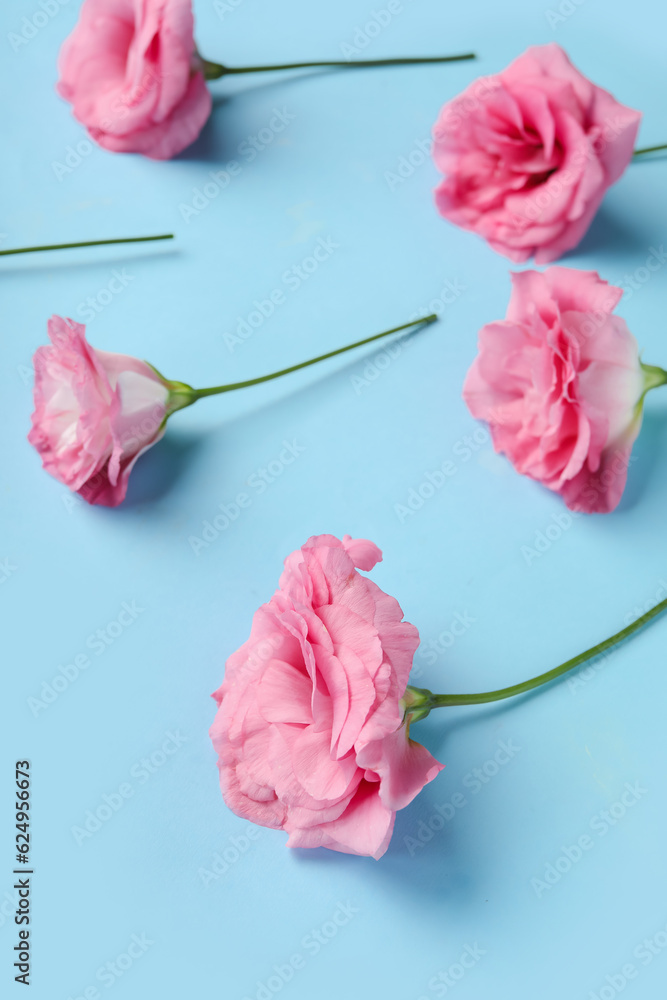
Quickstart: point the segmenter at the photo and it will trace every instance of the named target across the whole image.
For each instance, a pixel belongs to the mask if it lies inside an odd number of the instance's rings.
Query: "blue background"
[[[16,52],[8,38],[40,9],[36,0],[16,0],[1,12],[3,247],[175,231],[174,244],[82,250],[3,259],[1,557],[14,569],[0,586],[4,659],[0,974],[11,996],[23,993],[12,981],[13,761],[33,761],[33,997],[53,1000],[111,994],[114,1000],[160,997],[333,997],[585,998],[614,996],[633,963],[624,996],[656,1000],[667,978],[667,951],[643,951],[645,938],[666,944],[665,621],[659,621],[587,673],[512,704],[436,712],[414,730],[447,768],[398,818],[390,850],[380,862],[321,851],[288,851],[281,832],[251,829],[222,803],[209,730],[226,657],[247,637],[253,612],[274,590],[284,557],[314,532],[371,537],[385,552],[372,577],[398,600],[422,636],[415,681],[439,691],[482,690],[524,680],[614,632],[666,594],[667,398],[652,393],[622,503],[613,515],[569,518],[560,499],[512,471],[468,414],[459,394],[482,324],[505,315],[510,265],[478,239],[445,223],[432,207],[435,167],[425,158],[399,184],[390,177],[427,137],[441,105],[481,73],[497,72],[529,45],[557,40],[584,74],[645,114],[639,144],[666,142],[664,7],[657,1],[590,0],[561,7],[525,0],[457,5],[408,0],[358,57],[478,51],[479,61],[444,66],[263,76],[213,83],[215,109],[198,142],[170,163],[110,154],[93,146],[54,91],[57,50],[77,19],[76,2],[67,3]],[[249,378],[436,310],[443,319],[392,351],[367,349],[265,386],[206,401],[172,418],[165,440],[139,461],[125,505],[112,511],[79,503],[45,473],[26,439],[31,409],[30,359],[53,312],[80,320],[90,296],[104,306],[87,329],[93,345],[145,357],[169,377],[200,385]],[[224,10],[204,0],[195,4],[200,50],[231,65],[337,56],[372,17],[371,0],[324,3],[240,1]],[[666,241],[665,158],[634,163],[611,191],[582,245],[563,262],[620,283]],[[667,270],[664,266],[619,306],[650,363],[667,365],[664,311]],[[448,458],[457,471],[416,513],[400,518],[395,508]],[[242,491],[252,504],[196,554],[190,540]],[[181,209],[232,159],[243,168],[196,216]],[[285,440],[304,450],[262,493],[248,484],[255,472],[279,457]],[[82,652],[91,662],[46,708],[30,702]],[[320,238],[337,246],[297,290],[283,276],[310,255]],[[142,609],[100,655],[87,638],[117,619],[124,602]],[[246,340],[232,341],[238,326],[276,288],[286,297]],[[293,118],[251,162],[240,144],[269,125],[276,109]],[[76,833],[106,797],[118,807],[88,838]],[[130,967],[106,973],[134,936],[146,936]],[[295,954],[303,959],[289,981],[271,979]],[[569,864],[564,854],[586,834],[592,844]],[[123,291],[105,293],[115,270],[125,274]]]

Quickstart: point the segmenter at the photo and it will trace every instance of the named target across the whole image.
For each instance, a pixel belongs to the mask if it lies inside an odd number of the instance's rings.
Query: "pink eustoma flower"
[[[436,193],[437,208],[448,220],[485,238],[492,248],[516,262],[524,262],[534,255],[537,264],[550,263],[578,244],[588,228],[608,187],[621,177],[632,156],[641,114],[617,102],[611,94],[589,81],[572,65],[562,47],[554,43],[529,49],[499,74],[481,78],[443,107],[433,131],[435,164],[445,176]]]
[[[85,339],[85,326],[53,316],[48,328],[52,344],[37,351],[34,358],[35,374],[35,411],[29,440],[42,455],[44,468],[91,503],[115,506],[124,499],[130,472],[140,454],[162,437],[168,416],[202,399],[264,383],[310,366],[408,328],[421,327],[436,321],[438,316],[433,314],[341,347],[336,350],[256,378],[197,389],[183,382],[163,378],[153,366],[136,358],[93,349]]]
[[[479,353],[466,377],[462,394],[473,416],[489,423],[495,450],[506,455],[517,470],[560,494],[571,510],[588,513],[612,511],[618,504],[625,486],[631,450],[641,424],[644,392],[665,380],[662,370],[641,366],[637,344],[623,319],[612,314],[622,295],[622,290],[603,281],[597,273],[555,266],[542,273],[530,271],[512,274],[513,289],[505,320],[487,324],[479,333]]]
[[[34,398],[35,406],[29,439],[41,456],[44,469],[92,504],[116,506],[124,499],[131,470],[141,454],[162,437],[169,410],[169,387],[149,364],[134,357],[97,350],[87,344],[84,325],[54,316],[47,325],[51,346],[39,347],[34,356],[35,378]]]
[[[381,558],[381,552],[371,541],[322,535],[313,538],[287,558],[276,594],[255,613],[250,638],[228,659],[223,684],[215,694],[219,707],[210,732],[217,755],[222,792],[227,805],[238,815],[257,824],[288,832],[288,847],[327,847],[341,852],[378,858],[386,851],[392,833],[396,811],[406,806],[442,767],[423,746],[409,739],[403,699],[418,638],[417,628],[404,621],[400,605],[357,570],[369,571]]]
[[[196,139],[210,114],[211,100],[193,38],[194,22],[190,0],[84,0],[76,27],[64,44],[60,54],[58,91],[63,98],[72,104],[74,115],[99,145],[114,152],[136,152],[158,160],[171,158]]]

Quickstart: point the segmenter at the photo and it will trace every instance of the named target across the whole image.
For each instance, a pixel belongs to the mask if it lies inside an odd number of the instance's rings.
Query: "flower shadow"
[[[633,448],[629,467],[627,484],[620,502],[614,513],[625,513],[638,505],[652,480],[656,479],[664,465],[660,458],[667,455],[667,410],[645,412],[641,431]]]
[[[660,149],[643,155],[632,161],[633,166],[638,163],[647,163],[667,158],[667,149]]]
[[[174,489],[181,477],[185,475],[196,457],[197,452],[203,447],[207,431],[195,434],[169,429],[164,437],[140,457],[132,471],[129,482],[127,496],[118,509],[122,511],[131,511],[144,505],[163,499]]]
[[[491,823],[477,825],[474,843],[467,835],[459,819],[459,811],[435,827],[428,822],[441,815],[442,805],[460,788],[447,785],[448,768],[456,772],[469,766],[466,760],[457,768],[456,735],[458,729],[477,725],[485,730],[502,719],[507,713],[541,695],[539,689],[516,698],[493,705],[448,710],[452,716],[443,732],[441,716],[432,717],[422,724],[421,737],[439,759],[446,761],[448,766],[411,804],[397,814],[393,837],[386,854],[379,861],[338,854],[324,849],[295,851],[297,864],[365,865],[364,878],[375,878],[383,883],[391,882],[391,893],[404,895],[408,909],[423,904],[433,908],[445,907],[460,910],[477,905],[497,866],[502,866],[504,862],[499,852],[507,838],[499,836],[498,825],[504,818],[516,822],[516,813],[499,814]],[[417,834],[426,827],[433,835],[423,840]],[[470,805],[463,805],[462,811],[469,809]]]
[[[197,138],[194,142],[172,158],[174,162],[190,162],[213,163],[222,166],[238,154],[238,142],[231,138],[230,132],[225,126],[225,121],[229,116],[232,107],[233,95],[215,95],[213,99],[212,112]]]
[[[3,258],[0,268],[0,279],[4,276],[15,276],[17,272],[28,272],[32,274],[39,272],[50,272],[75,267],[78,271],[85,268],[127,266],[130,260],[134,263],[145,261],[161,260],[168,256],[173,257],[183,253],[174,240],[153,244],[153,249],[147,253],[141,250],[147,244],[127,244],[126,250],[122,251],[119,246],[83,248],[32,254],[22,254],[11,257]],[[113,256],[106,256],[104,250],[112,249]],[[87,255],[86,259],[82,259],[84,248]]]
[[[645,254],[653,236],[640,233],[636,227],[628,227],[603,204],[596,214],[587,232],[577,246],[564,254],[562,260],[569,262],[573,256],[592,255],[606,259],[623,257],[624,261],[628,259],[627,254]],[[608,276],[602,273],[603,278]]]
[[[224,470],[225,464],[222,455],[226,449],[230,435],[235,434],[261,437],[265,427],[267,411],[279,412],[286,404],[287,399],[292,403],[299,402],[307,413],[310,399],[315,395],[318,399],[323,392],[335,389],[336,383],[345,378],[348,369],[357,365],[365,357],[372,357],[377,346],[370,344],[363,353],[352,352],[346,362],[326,371],[321,371],[308,382],[294,389],[289,388],[287,375],[284,394],[266,401],[259,400],[240,413],[217,419],[213,412],[209,428],[196,432],[183,432],[169,422],[165,436],[140,457],[132,471],[126,498],[116,510],[133,510],[148,503],[160,501],[177,488],[178,482],[208,447],[215,452],[215,467]],[[401,341],[411,338],[424,331],[423,326],[402,334]],[[227,485],[223,471],[217,486],[223,492]]]
[[[239,114],[239,106],[254,95],[264,90],[275,89],[278,85],[283,89],[303,82],[302,77],[326,76],[340,72],[338,67],[294,71],[289,75],[279,74],[267,74],[271,79],[245,86],[230,93],[212,93],[212,112],[196,141],[175,157],[174,161],[213,163],[218,163],[224,167],[224,163],[239,156],[239,146],[248,135],[248,126],[244,127]]]

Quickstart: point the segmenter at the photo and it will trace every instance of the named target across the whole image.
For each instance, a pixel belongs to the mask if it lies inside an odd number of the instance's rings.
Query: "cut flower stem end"
[[[244,381],[199,389],[195,389],[185,383],[169,381],[153,368],[170,389],[169,414],[192,404],[198,399],[252,386],[272,380],[318,363],[396,333],[413,328],[428,325],[438,320],[438,314],[432,314],[371,336],[297,364],[268,374]]]
[[[355,60],[311,61],[283,64],[274,64],[240,67],[229,67],[202,58],[205,80],[219,79],[224,76],[251,73],[326,67],[352,68],[443,63],[476,59],[476,53],[467,53],[450,56],[416,57],[405,57],[368,60]]]
[[[655,152],[663,151],[667,151],[667,144],[660,144],[662,145],[657,145],[634,150],[633,156],[639,156]]]
[[[169,240],[174,238],[174,234],[161,234],[161,235],[101,240],[48,245],[39,245],[12,249],[0,250],[0,256],[24,253],[87,247],[131,243],[136,243],[165,240]]]
[[[434,694],[427,689],[408,687],[403,700],[408,718],[412,722],[426,717],[433,708],[482,704],[502,700],[531,691],[559,678],[588,660],[619,644],[667,609],[667,597],[632,623],[609,638],[549,671],[521,683],[497,690],[473,694]]]

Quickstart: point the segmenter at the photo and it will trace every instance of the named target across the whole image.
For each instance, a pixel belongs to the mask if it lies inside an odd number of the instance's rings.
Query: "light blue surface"
[[[226,657],[247,637],[253,612],[274,590],[284,557],[314,532],[370,537],[385,551],[372,577],[399,600],[430,650],[459,614],[462,634],[443,652],[418,654],[417,683],[442,691],[483,690],[526,679],[609,635],[666,592],[667,396],[652,393],[623,503],[613,515],[570,519],[558,498],[516,474],[492,450],[459,397],[481,324],[503,316],[509,293],[508,261],[438,217],[430,199],[437,173],[427,160],[392,191],[386,178],[427,136],[440,106],[479,74],[498,71],[530,44],[558,40],[583,72],[644,114],[640,144],[666,142],[664,4],[585,0],[550,27],[547,2],[407,3],[359,57],[478,50],[477,64],[254,78],[213,84],[217,106],[198,143],[171,163],[112,155],[92,146],[69,174],[53,168],[86,136],[54,91],[56,52],[76,19],[76,2],[65,5],[16,53],[6,37],[40,9],[37,0],[15,0],[2,11],[4,246],[176,231],[174,246],[99,249],[5,259],[2,263],[2,557],[15,568],[0,586],[4,652],[1,955],[2,996],[24,995],[12,981],[11,811],[14,759],[31,758],[34,776],[33,999],[55,1000],[111,993],[113,999],[212,997],[233,1000],[277,995],[276,969],[302,956],[281,995],[291,1000],[437,997],[558,1000],[616,996],[627,962],[637,970],[622,991],[627,1000],[663,997],[667,956],[642,949],[645,938],[667,943],[665,664],[667,621],[661,620],[587,674],[512,705],[440,710],[414,730],[447,768],[398,818],[390,852],[379,862],[321,851],[289,852],[282,833],[260,829],[256,838],[222,803],[208,730]],[[204,402],[172,419],[166,439],[137,465],[126,505],[114,511],[72,502],[25,441],[31,407],[29,364],[52,312],[83,319],[80,304],[107,287],[116,270],[128,282],[87,328],[94,345],[146,357],[168,376],[198,385],[248,378],[406,321],[421,309],[439,308],[443,321],[405,342],[398,356],[362,352],[259,388]],[[196,3],[197,37],[205,56],[237,64],[336,56],[371,16],[371,3],[237,0],[220,19],[212,2]],[[565,262],[620,282],[666,241],[667,161],[634,163],[608,196],[587,238]],[[664,269],[619,307],[650,362],[667,365]],[[457,474],[402,524],[394,507],[449,457]],[[189,541],[242,490],[252,494],[251,505],[196,556]],[[88,652],[91,664],[36,718],[28,703],[79,654]],[[244,165],[226,188],[186,224],[180,209],[231,159]],[[229,334],[277,287],[286,299],[249,338],[230,349]],[[279,456],[285,440],[305,449],[262,494],[248,483],[254,472]],[[289,288],[282,275],[310,255],[320,238],[337,246],[299,289]],[[86,640],[119,616],[124,602],[143,609],[100,656]],[[129,797],[94,834],[78,844],[75,830],[124,784]],[[270,123],[276,109],[292,119],[250,163],[238,146]],[[126,951],[133,934],[151,941],[120,977],[101,968]],[[591,844],[573,864],[558,858],[586,834]],[[557,862],[549,889],[533,883]],[[531,558],[538,531],[553,540]],[[610,827],[600,815],[609,808],[622,817]]]

